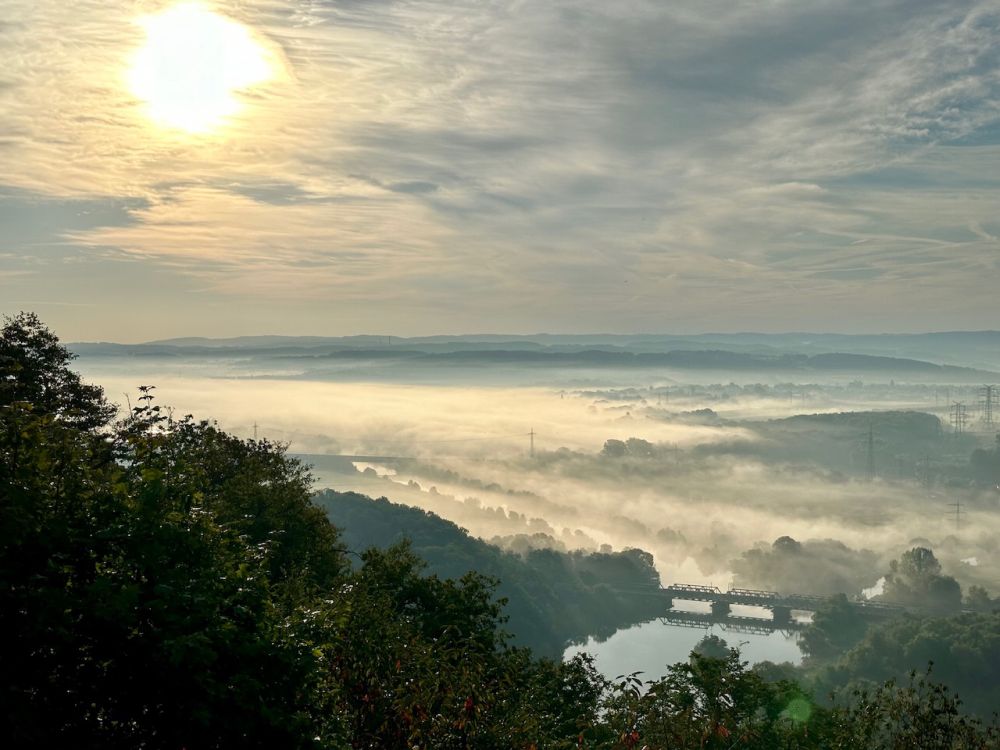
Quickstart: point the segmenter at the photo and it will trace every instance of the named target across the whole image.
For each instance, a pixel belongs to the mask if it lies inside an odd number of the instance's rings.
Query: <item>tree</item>
[[[1000,486],[1000,432],[996,436],[995,446],[992,450],[980,449],[974,450],[970,457],[970,465],[974,479],[981,485],[990,486]]]
[[[836,690],[842,694],[854,685],[878,685],[890,680],[905,681],[910,671],[926,669],[928,663],[933,663],[935,679],[963,697],[967,710],[989,718],[1000,702],[1000,613],[964,613],[949,617],[903,617],[871,628],[862,641],[835,663],[823,666],[816,675],[816,686],[820,695]]]
[[[315,642],[339,692],[338,711],[348,729],[351,748],[480,748],[487,750],[536,747],[575,748],[582,739],[594,737],[598,706],[605,684],[587,657],[565,662],[534,658],[526,649],[507,648],[501,604],[494,599],[495,581],[471,572],[454,581],[423,575],[423,564],[404,543],[387,550],[370,549],[362,555],[362,566],[347,579],[338,597],[322,607],[324,623],[337,623],[336,628],[318,627]]]
[[[106,425],[114,416],[117,408],[107,402],[100,387],[83,383],[79,375],[67,367],[74,357],[42,323],[35,314],[23,312],[13,317],[5,316],[0,331],[0,407],[7,408],[19,403],[39,414],[44,414],[84,429],[91,429]]]
[[[979,720],[961,715],[961,702],[943,686],[930,682],[931,669],[922,675],[911,671],[907,685],[890,681],[872,690],[859,690],[854,693],[850,708],[837,713],[835,725],[830,732],[830,748],[869,748],[873,750],[994,750],[1000,746],[1000,736],[994,727],[984,727]]]
[[[626,451],[631,456],[642,457],[647,458],[655,455],[655,446],[650,442],[640,438],[630,437],[625,442]]]
[[[830,539],[810,539],[802,543],[788,536],[781,536],[770,545],[759,544],[731,561],[735,586],[787,592],[808,591],[822,595],[853,594],[874,583],[873,568],[877,562],[876,554],[868,550],[854,550],[838,541]]]
[[[730,648],[727,642],[722,638],[714,634],[710,634],[702,638],[692,651],[701,656],[717,659],[725,659],[729,657],[730,652]]]
[[[926,579],[931,576],[941,575],[941,567],[932,550],[922,547],[915,547],[903,553],[899,561],[891,566],[894,573],[898,573],[910,580]]]
[[[847,599],[845,595],[840,594],[830,598],[816,610],[810,624],[801,634],[800,647],[808,658],[815,660],[831,660],[839,657],[863,639],[868,629],[868,624],[863,615]]]
[[[304,465],[286,455],[283,447],[267,440],[242,440],[224,432],[207,422],[187,417],[177,421],[168,419],[154,402],[151,387],[142,387],[143,395],[130,417],[121,424],[115,443],[119,460],[126,468],[123,476],[138,487],[153,482],[161,494],[158,501],[185,513],[196,507],[248,544],[265,567],[272,592],[278,599],[289,599],[289,604],[334,586],[348,567],[338,535],[325,513],[312,502],[312,479]]]
[[[736,649],[729,649],[723,659],[693,651],[688,662],[669,666],[666,677],[643,684],[635,674],[622,679],[615,685],[604,706],[610,748],[705,749],[737,748],[766,750],[823,747],[822,727],[827,715],[798,686],[787,682],[768,683],[749,669]]]
[[[627,455],[627,448],[625,442],[617,439],[609,439],[605,441],[601,454],[606,457],[618,458]]]
[[[882,598],[888,601],[945,611],[956,611],[960,609],[962,596],[960,586],[954,578],[942,575],[940,564],[931,550],[923,547],[915,547],[903,553],[898,561],[894,560],[890,565],[890,572],[886,577]]]
[[[988,591],[981,586],[973,585],[968,590],[965,595],[964,604],[964,608],[985,612],[991,612],[1000,609],[1000,600],[991,598]]]
[[[114,411],[97,387],[85,385],[68,367],[72,357],[33,314],[6,320],[0,339],[0,623],[0,669],[5,677],[3,704],[6,746],[151,747],[335,746],[335,716],[312,652],[298,639],[307,599],[274,595],[315,572],[327,587],[344,564],[335,546],[336,534],[314,508],[312,539],[299,528],[310,518],[308,488],[298,467],[272,445],[244,443],[187,419],[177,423],[161,418],[149,392],[123,425],[109,423]],[[299,540],[295,551],[282,557],[291,537]],[[294,556],[295,566],[274,564]]]

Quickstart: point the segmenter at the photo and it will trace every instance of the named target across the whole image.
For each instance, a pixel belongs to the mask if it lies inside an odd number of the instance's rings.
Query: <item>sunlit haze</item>
[[[183,3],[138,20],[147,37],[144,45],[136,54],[129,72],[129,82],[132,92],[147,104],[150,117],[159,124],[198,133],[219,126],[239,109],[238,93],[267,79],[271,73],[264,49],[255,41],[247,28],[210,10],[198,3]]]

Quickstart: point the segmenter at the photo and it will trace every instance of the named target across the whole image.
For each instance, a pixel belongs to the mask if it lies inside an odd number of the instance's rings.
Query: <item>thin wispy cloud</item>
[[[410,0],[205,3],[251,29],[279,65],[274,78],[243,97],[243,108],[224,129],[193,138],[154,127],[124,81],[144,32],[135,20],[170,3],[1,1],[0,51],[9,62],[0,76],[1,194],[15,237],[20,205],[102,200],[121,208],[96,223],[74,222],[55,211],[51,235],[75,247],[74,260],[120,274],[159,269],[181,287],[215,293],[242,305],[296,303],[292,325],[364,310],[370,329],[408,333],[466,330],[685,330],[715,328],[898,329],[987,326],[995,305],[991,281],[1000,269],[1000,180],[1000,2],[658,2]],[[61,260],[4,283],[28,290],[16,296],[46,298],[53,274],[74,274]],[[28,239],[4,241],[1,251],[26,257],[43,253]],[[75,317],[69,334],[84,337],[83,317]]]

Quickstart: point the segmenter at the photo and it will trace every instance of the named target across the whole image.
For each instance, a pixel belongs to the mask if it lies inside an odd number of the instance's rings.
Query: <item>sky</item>
[[[0,312],[34,309],[64,340],[140,341],[176,336],[581,332],[828,331],[859,332],[997,328],[1000,264],[1000,0],[532,0],[250,0],[192,3],[78,0],[0,0]]]

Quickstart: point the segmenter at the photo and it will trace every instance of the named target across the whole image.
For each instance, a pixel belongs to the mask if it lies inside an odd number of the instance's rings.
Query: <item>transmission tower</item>
[[[529,433],[530,441],[530,457],[535,457],[534,439],[536,434],[532,427]]]
[[[997,387],[992,385],[984,385],[980,390],[980,410],[981,420],[983,424],[987,429],[991,429],[994,424],[994,400],[997,394]]]
[[[967,408],[965,402],[954,402],[951,407],[950,420],[955,434],[960,434],[965,433],[968,420]]]
[[[923,486],[930,486],[932,479],[932,468],[930,456],[926,456],[918,461],[917,468],[917,473],[918,479]]]
[[[961,516],[965,513],[962,509],[962,505],[960,500],[954,503],[950,503],[949,507],[955,508],[953,512],[955,523],[955,529],[957,533],[960,530]]]
[[[876,474],[873,427],[870,423],[866,441],[866,453],[867,457],[866,470],[866,476],[869,481],[874,481]]]

